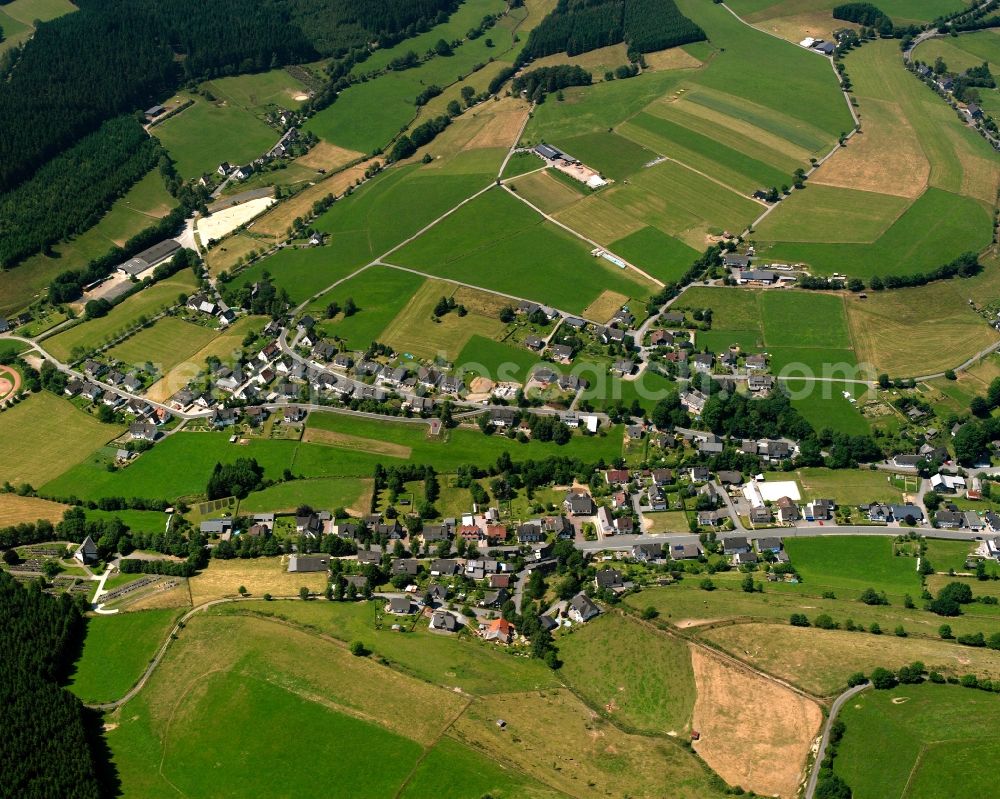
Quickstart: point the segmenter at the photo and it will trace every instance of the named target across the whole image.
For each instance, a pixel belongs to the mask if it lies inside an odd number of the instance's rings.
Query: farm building
[[[135,277],[154,267],[176,253],[182,246],[174,239],[167,239],[139,253],[135,256],[117,267],[117,271],[129,277]]]

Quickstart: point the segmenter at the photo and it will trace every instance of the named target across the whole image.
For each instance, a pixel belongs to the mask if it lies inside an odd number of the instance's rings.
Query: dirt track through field
[[[411,448],[406,446],[337,432],[313,428],[308,428],[301,439],[305,442],[323,444],[353,450],[403,459],[409,459],[412,454]]]
[[[701,736],[695,747],[699,755],[728,782],[764,795],[790,797],[795,795],[804,775],[809,749],[821,725],[822,713],[818,704],[782,686],[697,648],[692,648],[692,662],[697,690],[692,726]]]

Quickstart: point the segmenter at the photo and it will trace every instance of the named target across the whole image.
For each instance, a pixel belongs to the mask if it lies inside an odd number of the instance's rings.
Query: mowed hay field
[[[786,680],[817,696],[832,696],[846,689],[848,677],[857,672],[869,673],[875,667],[895,669],[919,659],[929,668],[950,676],[959,676],[970,673],[989,678],[1000,677],[1000,656],[995,651],[961,646],[953,642],[914,637],[902,638],[889,634],[878,636],[845,631],[752,623],[706,629],[698,635],[756,667]]]
[[[205,367],[206,360],[210,357],[216,357],[226,364],[242,351],[242,342],[248,332],[262,330],[266,323],[266,318],[247,316],[239,319],[223,332],[209,331],[214,333],[203,346],[179,360],[155,383],[150,386],[146,396],[155,401],[163,402],[183,387]],[[193,326],[187,323],[180,323],[185,325],[184,331]],[[166,319],[157,323],[157,327],[164,322],[174,320]]]
[[[611,611],[559,638],[559,652],[564,664],[560,674],[577,691],[612,721],[619,720],[629,727],[657,734],[671,733],[683,736],[688,732],[695,699],[695,688],[688,644],[633,618]]]
[[[119,333],[135,325],[140,316],[151,317],[177,304],[179,295],[192,293],[198,286],[191,270],[184,270],[169,278],[160,281],[127,298],[103,317],[83,322],[46,340],[46,349],[61,361],[69,361],[77,347],[86,350],[96,348]]]
[[[213,559],[207,567],[189,580],[189,585],[192,605],[196,607],[208,601],[225,597],[238,596],[240,586],[245,587],[250,595],[260,597],[266,592],[276,596],[297,596],[300,588],[304,586],[316,593],[322,593],[327,584],[326,575],[322,573],[288,573],[287,568],[287,555],[279,558],[269,558],[222,560]]]
[[[859,362],[873,365],[876,372],[886,372],[893,376],[912,376],[929,374],[953,368],[997,341],[998,333],[971,309],[964,295],[960,279],[930,284],[926,286],[882,292],[869,292],[866,300],[851,299],[846,303],[848,319]],[[938,342],[934,347],[914,346],[914,342],[932,342]]]
[[[606,288],[634,298],[644,298],[652,293],[653,285],[590,255],[590,247],[570,234],[547,223],[526,205],[502,189],[493,189],[467,204],[391,256],[391,262],[443,277],[502,292],[518,297],[528,297],[577,314]]]
[[[557,795],[520,773],[489,762],[452,739],[439,754],[434,745],[471,699],[379,665],[374,659],[353,657],[342,642],[263,618],[199,616],[191,620],[140,694],[112,717],[107,737],[125,794],[160,799],[182,790],[187,794],[219,797],[305,795],[318,783],[335,784],[351,796],[377,798],[395,795],[421,797],[421,793],[402,793],[411,775],[423,785],[439,782],[417,764],[425,754],[435,762],[451,757],[448,771],[453,782],[474,784],[492,795],[506,799],[521,796],[538,799]],[[273,744],[274,729],[308,729],[316,738],[312,755],[289,775],[285,766],[287,752]],[[240,733],[218,738],[220,723]],[[464,794],[448,789],[438,795],[458,799]]]
[[[162,371],[168,371],[181,362],[188,359],[216,337],[217,331],[173,317],[167,317],[157,321],[109,350],[108,355],[127,364],[141,365],[150,362],[157,366]]]
[[[728,782],[764,795],[794,797],[803,777],[812,741],[819,730],[823,717],[819,704],[780,685],[698,648],[692,648],[692,664],[697,692],[692,725],[701,735],[694,745],[695,751]],[[750,696],[755,698],[754,702],[745,701]]]
[[[498,338],[508,327],[499,319],[500,311],[511,302],[496,295],[460,286],[450,282],[430,278],[413,294],[405,306],[378,336],[378,340],[388,344],[397,352],[410,354],[418,358],[431,359],[441,356],[450,361],[454,361],[472,336],[477,335],[489,338]],[[469,312],[462,318],[454,310],[442,317],[433,317],[433,309],[442,297],[446,297],[467,308]]]
[[[6,454],[0,463],[0,482],[9,482],[15,485],[26,483],[38,487],[56,477],[91,454],[95,449],[118,436],[124,429],[119,426],[102,424],[94,417],[78,409],[68,401],[45,392],[32,396],[0,415],[0,450]]]
[[[922,684],[901,686],[890,691],[866,691],[847,703],[840,716],[847,729],[839,746],[834,770],[850,787],[857,798],[899,796],[927,799],[950,796],[984,797],[996,794],[996,775],[982,765],[1000,755],[1000,745],[994,736],[985,733],[1000,724],[1000,698],[994,694],[951,685]],[[872,758],[872,752],[883,750],[888,740],[892,742],[892,757]]]
[[[194,99],[194,104],[154,127],[151,132],[161,141],[175,161],[179,173],[185,178],[192,179],[216,169],[221,162],[226,161],[234,164],[245,163],[262,154],[279,140],[280,134],[255,116],[251,111],[237,104],[224,101],[210,102],[200,96],[182,95],[183,99]]]
[[[859,104],[863,130],[819,168],[810,183],[827,184],[820,200],[808,198],[811,189],[793,193],[762,225],[758,233],[763,244],[762,253],[780,260],[803,261],[823,275],[839,270],[865,279],[875,274],[913,274],[946,264],[964,251],[980,251],[992,241],[991,213],[1000,183],[1000,166],[986,141],[957,120],[946,104],[899,64],[898,50],[889,41],[882,41],[850,53],[845,60]],[[887,226],[870,245],[860,246],[876,230],[875,219]],[[844,210],[838,226],[823,223],[822,218],[833,219],[839,207]],[[855,217],[861,206],[872,214],[868,223]],[[852,190],[866,190],[883,196],[861,198]],[[901,213],[898,204],[900,197],[912,203]]]
[[[0,528],[11,526],[23,523],[33,523],[39,520],[44,519],[54,523],[60,520],[68,506],[63,504],[34,497],[23,497],[9,492],[9,494],[0,494]]]

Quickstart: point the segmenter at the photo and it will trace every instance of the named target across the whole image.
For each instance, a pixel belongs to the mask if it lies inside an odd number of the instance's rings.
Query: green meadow
[[[921,587],[915,558],[894,556],[892,539],[884,536],[852,536],[844,537],[791,538],[785,540],[785,549],[810,592],[834,591],[839,599],[852,599],[869,587],[888,593],[891,601],[901,603],[903,595],[908,593],[917,600]]]
[[[92,703],[113,701],[122,697],[136,682],[166,638],[179,614],[178,609],[170,608],[106,615],[98,615],[88,618],[83,648],[70,679],[70,690],[83,701]]]
[[[683,276],[700,255],[698,251],[679,240],[654,227],[647,226],[612,243],[609,248],[614,252],[653,276],[665,282],[676,282]]]
[[[604,290],[617,291],[627,296],[641,299],[652,293],[652,287],[603,261],[592,257],[588,245],[560,228],[546,222],[532,210],[500,188],[488,192],[463,207],[390,257],[391,262],[447,278],[519,297],[528,297],[578,314]]]
[[[1000,698],[993,694],[952,685],[923,684],[901,686],[890,691],[866,691],[847,703],[839,716],[847,728],[838,750],[834,770],[849,786],[857,798],[903,796],[917,799],[951,796],[988,796],[995,793],[995,775],[982,765],[1000,753],[1000,745],[993,736],[983,733],[1000,723]],[[871,753],[884,748],[891,741],[891,757],[872,758]]]

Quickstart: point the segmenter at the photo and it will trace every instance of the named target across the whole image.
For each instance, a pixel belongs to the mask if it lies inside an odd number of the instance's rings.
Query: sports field
[[[185,178],[192,179],[206,172],[213,172],[223,160],[235,164],[243,164],[264,153],[278,141],[280,133],[267,125],[246,108],[236,103],[228,103],[223,100],[211,102],[200,96],[182,95],[182,99],[194,99],[194,104],[153,128],[152,133],[161,141],[175,161],[179,173]]]
[[[643,298],[652,292],[652,286],[590,255],[588,246],[568,233],[544,221],[528,207],[504,191],[496,188],[467,204],[423,235],[391,256],[391,262],[519,297],[528,297],[577,314],[606,288],[631,297]]]
[[[851,788],[856,797],[903,796],[919,799],[942,796],[989,796],[995,789],[995,782],[990,770],[981,767],[984,760],[1000,754],[1000,746],[993,737],[982,733],[1000,723],[1000,699],[994,694],[948,685],[925,684],[901,686],[890,691],[866,691],[847,704],[840,715],[847,729],[838,750],[835,771]],[[873,759],[871,753],[886,742],[892,741],[892,757]]]
[[[83,701],[92,703],[113,701],[120,698],[132,687],[166,638],[180,613],[175,609],[162,609],[103,616],[99,615],[88,618],[82,652],[70,679],[70,690]]]
[[[188,322],[175,317],[165,317],[137,333],[108,351],[108,355],[127,364],[142,365],[148,362],[154,364],[161,373],[168,371],[181,362],[187,360],[215,338],[218,334],[215,330]]]
[[[85,352],[100,346],[136,324],[140,317],[151,317],[170,307],[176,305],[181,294],[190,295],[198,286],[191,270],[183,270],[173,276],[149,286],[115,306],[106,316],[83,322],[46,340],[46,349],[61,361],[69,361],[76,353]]]
[[[37,488],[86,458],[96,448],[123,432],[120,426],[100,424],[94,417],[76,408],[68,401],[46,392],[41,392],[5,411],[0,426],[0,451],[12,454],[0,463],[0,481],[15,484],[28,483]]]

